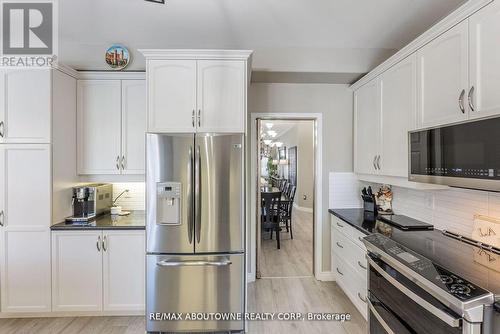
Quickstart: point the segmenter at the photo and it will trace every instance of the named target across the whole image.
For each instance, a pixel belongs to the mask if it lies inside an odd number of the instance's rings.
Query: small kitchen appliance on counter
[[[109,213],[112,205],[112,185],[107,183],[98,183],[94,184],[88,184],[74,187],[72,191],[73,195],[72,203],[73,209],[73,216],[66,218],[66,222],[72,223],[79,222],[87,222],[99,215]]]
[[[378,212],[375,196],[372,191],[371,186],[367,187],[369,188],[363,188],[361,192],[362,192],[363,205],[364,213],[364,218],[366,221],[370,221],[372,222],[376,220]]]

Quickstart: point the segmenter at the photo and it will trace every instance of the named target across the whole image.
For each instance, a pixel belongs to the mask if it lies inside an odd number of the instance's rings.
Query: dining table
[[[260,192],[261,190],[261,195],[266,194],[273,193],[277,193],[282,191],[279,188],[270,186],[261,186]],[[290,201],[287,195],[283,193],[282,194],[281,199],[281,203]]]

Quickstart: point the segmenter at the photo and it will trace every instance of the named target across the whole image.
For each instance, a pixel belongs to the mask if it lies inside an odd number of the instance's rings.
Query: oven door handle
[[[385,321],[382,317],[376,310],[369,298],[367,298],[367,302],[369,309],[375,317],[378,322],[384,329],[388,334],[395,334],[395,333]]]
[[[452,327],[460,327],[461,323],[461,318],[454,317],[431,304],[413,292],[395,279],[387,273],[374,261],[369,257],[368,258],[369,264],[385,279],[404,294],[414,301],[416,303],[434,315],[447,324]]]

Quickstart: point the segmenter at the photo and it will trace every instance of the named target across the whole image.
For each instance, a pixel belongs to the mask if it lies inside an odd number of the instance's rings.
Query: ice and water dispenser
[[[164,225],[181,225],[181,198],[182,194],[181,189],[181,183],[177,182],[163,182],[161,183],[157,183],[157,224]]]

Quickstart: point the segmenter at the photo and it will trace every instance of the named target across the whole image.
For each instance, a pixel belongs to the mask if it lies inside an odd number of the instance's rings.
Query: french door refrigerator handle
[[[219,267],[231,265],[233,263],[232,262],[228,260],[218,261],[167,261],[163,261],[157,262],[157,266],[164,267],[169,267],[190,266],[215,266]]]
[[[383,270],[378,264],[369,257],[368,258],[369,264],[374,269],[385,279],[392,285],[403,293],[411,299],[420,306],[447,324],[452,327],[460,327],[461,320],[460,318],[456,318],[439,309],[428,302],[400,283],[390,275]]]
[[[366,302],[367,302],[369,309],[375,317],[378,322],[384,329],[388,334],[395,334],[394,332],[385,321],[382,317],[376,310],[369,298],[367,298]]]
[[[200,148],[199,144],[196,148],[195,159],[195,231],[196,239],[197,243],[200,243],[201,223],[201,163]]]
[[[190,145],[188,156],[188,170],[187,193],[188,211],[187,209],[188,215],[188,236],[190,245],[193,241],[194,222],[193,211],[193,188],[192,190],[193,184],[193,149]]]

